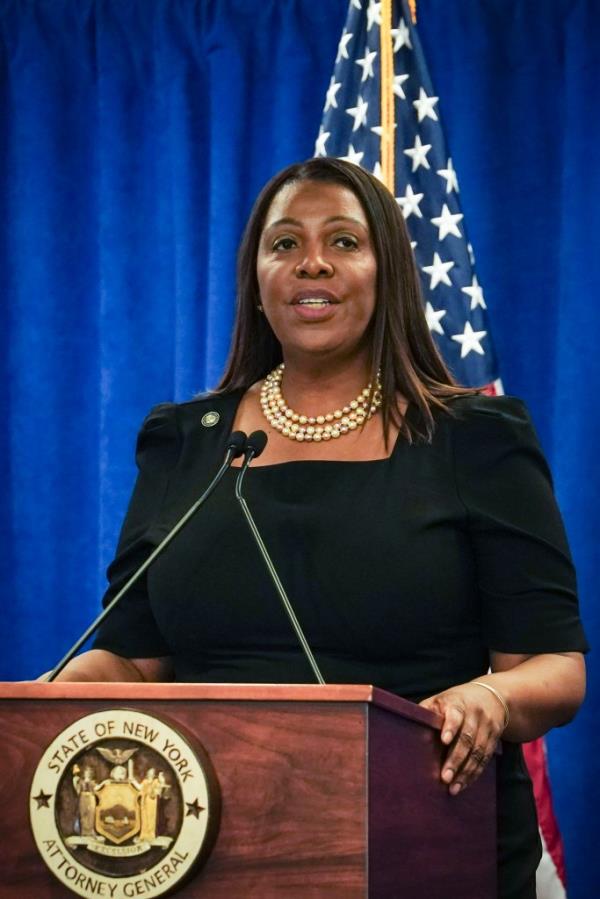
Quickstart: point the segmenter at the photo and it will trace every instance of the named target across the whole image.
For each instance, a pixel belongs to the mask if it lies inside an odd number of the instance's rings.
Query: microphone
[[[261,430],[253,431],[246,441],[246,446],[244,450],[245,459],[244,464],[246,468],[247,468],[251,461],[261,455],[265,448],[268,441],[267,434]]]
[[[247,438],[245,432],[237,431],[231,434],[226,443],[226,451],[223,463],[201,496],[183,515],[156,548],[152,552],[105,608],[97,617],[51,672],[47,679],[48,683],[53,681],[56,677],[103,622],[134,584],[171,542],[175,537],[212,494],[235,458],[237,458],[246,452]]]
[[[262,453],[267,443],[268,438],[264,431],[260,430],[252,433],[247,439],[244,462],[236,479],[235,494],[240,504],[251,532],[260,552],[286,612],[310,666],[317,681],[321,686],[326,684],[319,668],[289,599],[282,584],[246,502],[242,494],[242,482],[250,463]]]

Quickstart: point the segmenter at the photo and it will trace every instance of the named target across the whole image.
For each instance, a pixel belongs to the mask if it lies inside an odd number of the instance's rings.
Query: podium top
[[[35,682],[0,682],[0,700],[104,700],[134,701],[153,700],[179,701],[183,700],[202,701],[228,701],[358,703],[367,703],[436,729],[441,727],[441,717],[418,705],[372,685],[262,684],[151,683],[125,682],[72,682],[60,681],[51,683]]]

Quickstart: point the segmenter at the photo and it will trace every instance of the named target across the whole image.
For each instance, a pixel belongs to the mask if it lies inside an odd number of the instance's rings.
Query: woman
[[[456,386],[435,349],[423,313],[416,271],[403,219],[391,194],[370,174],[338,159],[317,159],[285,169],[265,187],[252,211],[240,252],[237,320],[228,367],[216,393],[190,403],[157,407],[146,420],[138,444],[139,477],[110,574],[109,599],[190,504],[222,458],[225,441],[231,430],[266,429],[270,441],[246,479],[248,500],[327,681],[375,683],[442,714],[442,740],[449,748],[440,776],[454,796],[479,777],[502,735],[498,796],[500,896],[533,897],[539,843],[531,792],[518,745],[570,720],[583,698],[585,640],[578,617],[573,571],[548,472],[522,403],[508,398],[488,398]],[[221,484],[207,514],[197,516],[101,629],[95,649],[71,662],[62,679],[252,681],[308,681],[311,675],[254,548],[233,497],[234,471]]]

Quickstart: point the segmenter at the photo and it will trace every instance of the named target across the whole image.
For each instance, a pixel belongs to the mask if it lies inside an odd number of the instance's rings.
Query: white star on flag
[[[437,174],[444,178],[446,181],[446,193],[449,194],[453,190],[458,193],[459,189],[456,171],[454,170],[451,158],[448,158],[447,168],[445,169],[437,170]]]
[[[464,217],[462,213],[458,213],[452,214],[448,206],[444,204],[440,215],[431,219],[431,221],[439,230],[439,241],[443,240],[448,234],[452,234],[458,237],[462,236],[457,223]]]
[[[368,102],[364,101],[359,94],[357,101],[357,106],[348,109],[345,111],[355,119],[352,131],[355,132],[361,125],[366,124],[368,106]]]
[[[316,156],[327,156],[326,145],[326,141],[330,136],[330,132],[325,132],[322,125],[319,130],[319,134],[316,140],[314,154]]]
[[[443,283],[451,287],[451,281],[448,275],[449,270],[455,266],[454,261],[443,262],[437,252],[435,252],[432,265],[427,266],[423,266],[423,271],[430,275],[430,289],[433,290],[439,283]]]
[[[336,97],[337,93],[341,87],[341,82],[337,84],[332,76],[326,95],[325,112],[332,108],[337,108],[337,101]]]
[[[394,39],[393,53],[397,53],[399,49],[404,46],[412,50],[412,44],[410,38],[410,33],[408,28],[403,19],[401,19],[398,28],[394,29],[391,29],[391,34]]]
[[[412,102],[417,111],[419,124],[424,118],[429,117],[434,121],[438,121],[437,115],[433,107],[437,104],[439,97],[427,95],[423,87],[421,87],[419,93],[419,99]]]
[[[362,71],[361,83],[365,81],[370,77],[374,77],[373,63],[377,55],[377,51],[367,51],[363,58],[356,60],[356,64],[361,66],[363,73]]]
[[[383,172],[381,164],[378,160],[375,164],[373,171],[373,175],[377,178],[384,184],[384,179]]]
[[[339,157],[344,160],[355,164],[359,166],[361,162],[364,155],[364,150],[363,152],[355,150],[352,144],[349,144],[348,155]]]
[[[369,32],[374,24],[381,26],[381,9],[382,3],[374,0],[370,0],[369,6],[367,8],[367,32]]]
[[[430,331],[435,331],[440,334],[445,334],[440,323],[441,318],[446,315],[446,309],[437,310],[439,311],[434,310],[429,300],[426,304],[426,311],[425,309],[426,318]]]
[[[485,354],[480,342],[486,335],[488,331],[474,331],[468,320],[465,325],[464,334],[452,335],[452,340],[458,341],[461,345],[461,359],[468,355],[472,350],[481,355]]]
[[[361,10],[361,0],[351,0],[351,5],[355,8],[359,10]]]
[[[343,59],[349,59],[348,49],[348,45],[353,36],[353,33],[347,33],[345,30],[342,34],[338,47],[338,50],[336,58],[336,63]]]
[[[400,197],[396,198],[402,210],[405,221],[412,214],[414,214],[420,218],[424,217],[419,206],[425,194],[414,192],[412,186],[408,183],[404,197]]]
[[[483,291],[478,282],[477,276],[473,274],[471,286],[461,288],[462,292],[466,293],[471,299],[470,309],[473,310],[478,306],[484,309],[487,308],[484,299]]]
[[[414,173],[421,166],[427,169],[430,169],[430,165],[427,159],[427,154],[431,148],[432,144],[422,144],[420,136],[417,134],[414,146],[412,149],[405,149],[403,152],[412,159],[412,172]]]
[[[400,74],[394,76],[393,83],[393,93],[401,99],[407,99],[402,86],[405,81],[409,79],[409,74]]]

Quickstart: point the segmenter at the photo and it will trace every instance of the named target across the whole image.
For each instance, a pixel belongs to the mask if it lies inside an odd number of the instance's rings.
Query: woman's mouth
[[[316,322],[328,320],[335,315],[335,311],[338,305],[328,300],[318,298],[294,303],[291,307],[296,318],[308,322]]]
[[[334,314],[335,307],[340,304],[340,299],[333,293],[322,286],[316,286],[312,287],[306,287],[302,290],[298,290],[291,300],[291,305],[296,316],[305,321],[319,321],[326,320]]]
[[[291,303],[297,310],[301,314],[311,312],[320,312],[327,310],[331,307],[340,303],[339,299],[335,294],[328,290],[323,286],[316,286],[311,288],[307,287],[298,291],[293,297]]]
[[[301,299],[297,301],[297,305],[312,308],[323,308],[327,306],[332,305],[332,301],[328,299],[322,298],[311,298],[309,299]]]

